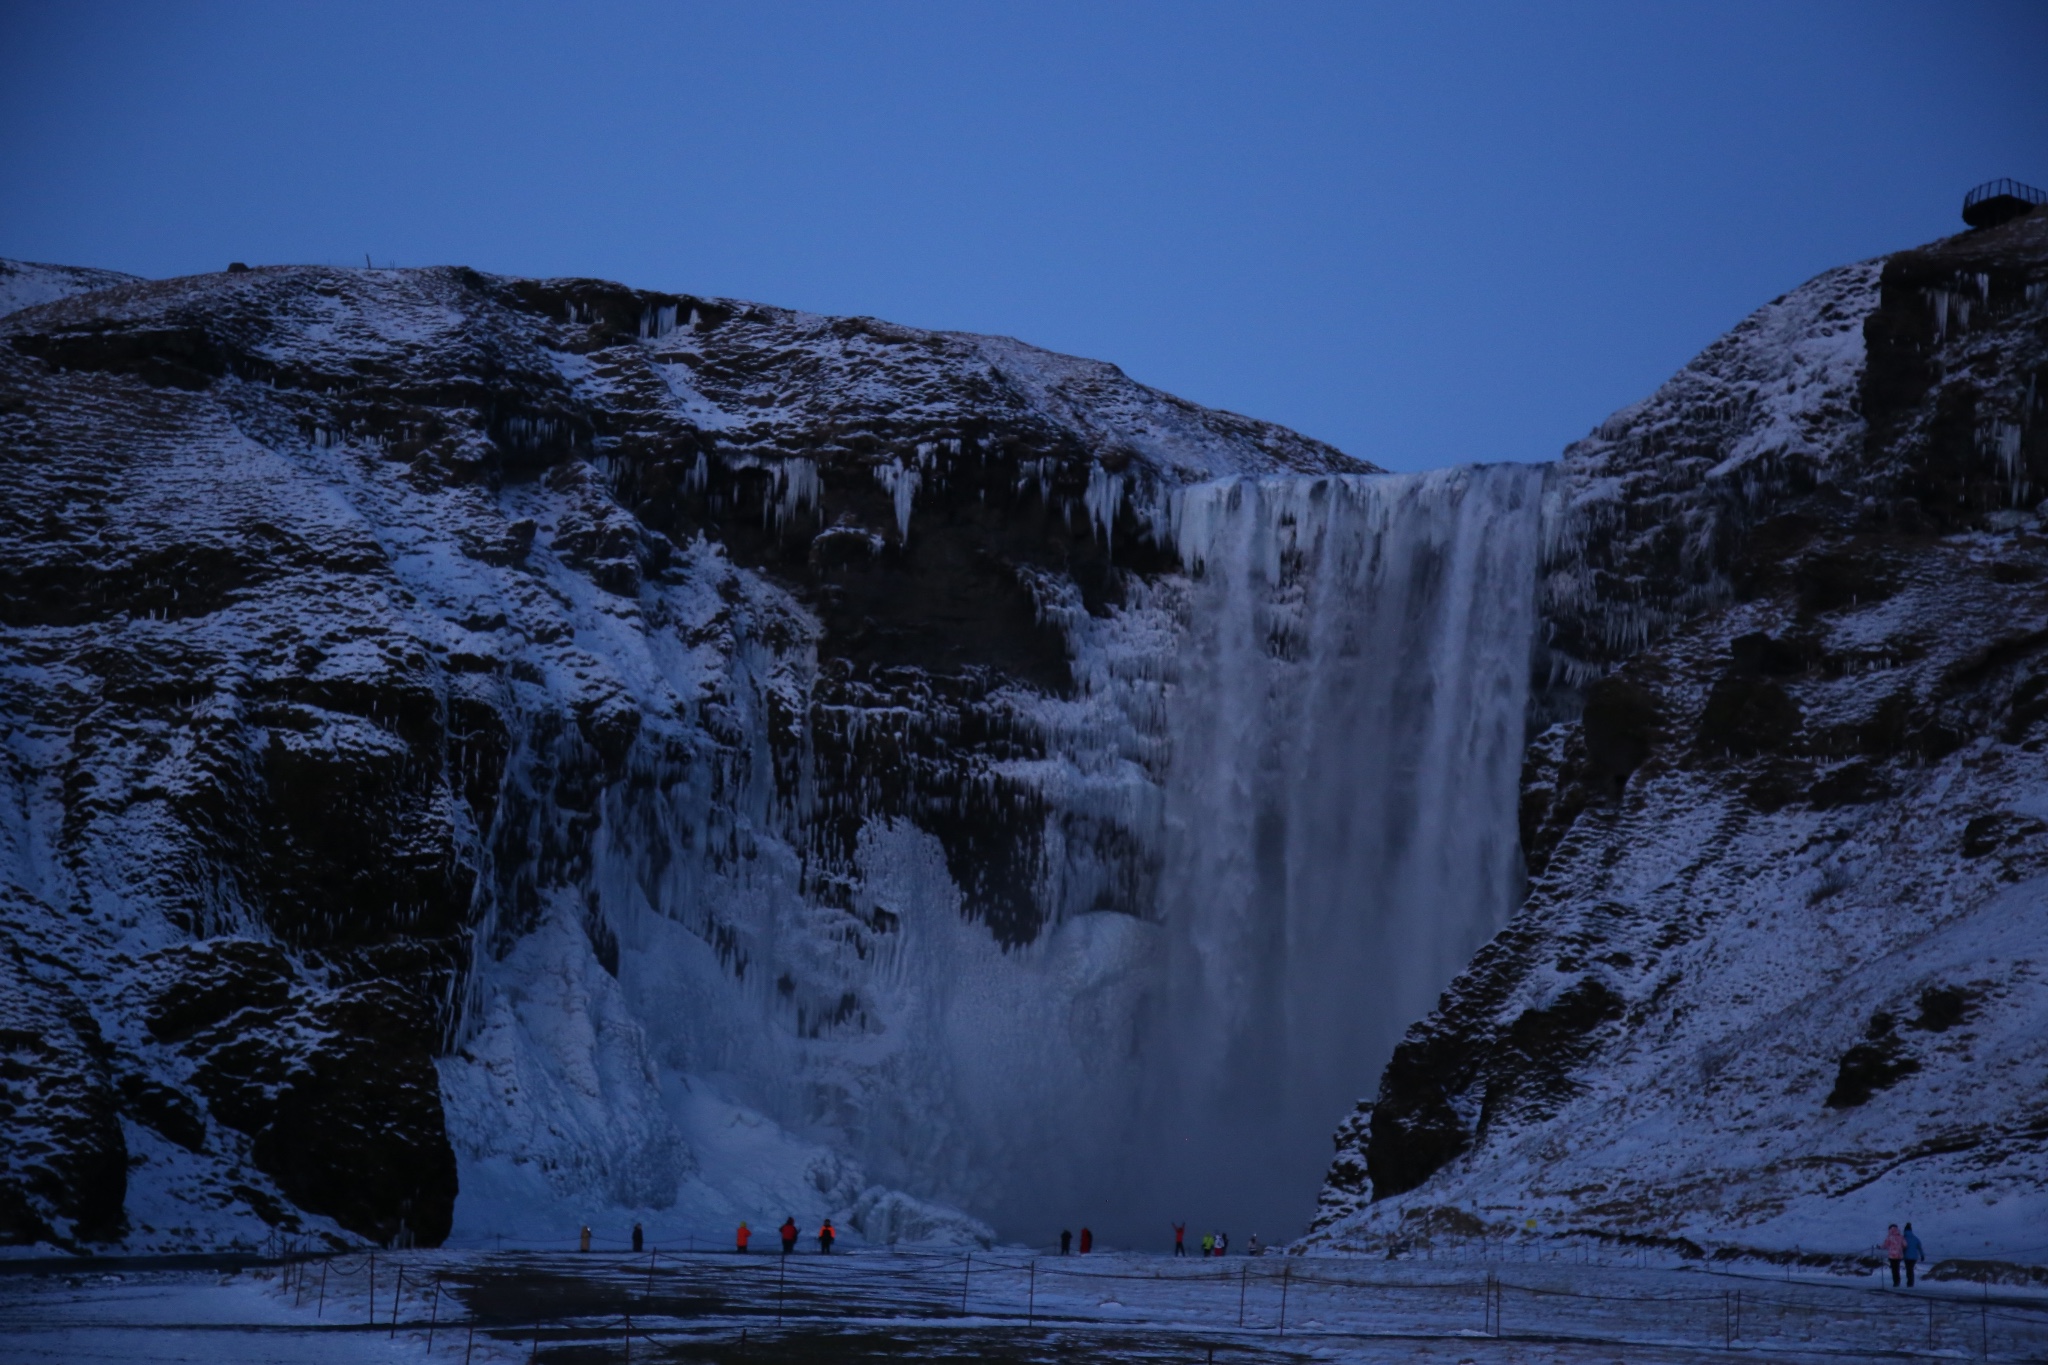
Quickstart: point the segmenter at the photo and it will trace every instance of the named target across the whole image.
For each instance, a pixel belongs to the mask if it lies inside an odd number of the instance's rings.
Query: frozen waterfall
[[[469,1063],[444,1071],[466,1191],[496,1188],[502,1204],[542,1185],[641,1209],[673,1201],[753,1219],[844,1209],[867,1182],[962,1207],[1031,1242],[1086,1222],[1111,1242],[1159,1244],[1170,1218],[1270,1239],[1295,1235],[1310,1216],[1334,1126],[1373,1085],[1393,1044],[1508,914],[1519,892],[1516,806],[1534,615],[1541,468],[1491,465],[1399,476],[1234,480],[1177,489],[1154,518],[1178,546],[1185,572],[1134,585],[1124,606],[1066,615],[1078,694],[1016,697],[1019,721],[1042,734],[1048,755],[1004,773],[1076,820],[1049,819],[1038,901],[1049,908],[1045,932],[1009,952],[966,914],[936,838],[906,820],[870,820],[860,833],[850,905],[819,906],[806,891],[800,812],[778,803],[763,758],[693,765],[608,794],[588,882],[554,904],[555,932],[533,935],[489,972]],[[766,727],[770,699],[804,686],[803,656],[741,640],[715,687],[739,731]],[[847,1153],[861,1172],[813,1159],[796,1181],[748,1164],[731,1124],[766,1121],[811,1151]],[[598,908],[617,934],[616,977],[591,960],[580,923]],[[1114,833],[1092,844],[1067,832],[1085,827]],[[1112,876],[1117,857],[1144,875]]]

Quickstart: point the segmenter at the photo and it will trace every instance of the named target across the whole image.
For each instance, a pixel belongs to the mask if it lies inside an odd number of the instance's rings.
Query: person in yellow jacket
[[[750,1227],[743,1220],[739,1225],[736,1232],[736,1248],[738,1253],[747,1254],[751,1235]]]

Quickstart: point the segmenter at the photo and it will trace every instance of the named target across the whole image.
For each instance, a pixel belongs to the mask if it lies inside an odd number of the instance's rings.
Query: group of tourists
[[[1094,1240],[1091,1228],[1084,1226],[1080,1231],[1079,1254],[1092,1253]],[[1070,1254],[1073,1246],[1074,1237],[1071,1230],[1063,1229],[1060,1234],[1060,1255],[1064,1256]]]
[[[791,1214],[779,1228],[782,1254],[786,1256],[794,1253],[801,1234],[796,1220]],[[818,1246],[818,1254],[830,1254],[837,1233],[831,1219],[827,1218],[821,1224],[816,1235]],[[749,1224],[743,1220],[739,1224],[735,1234],[736,1250],[738,1254],[748,1254],[752,1232]]]
[[[1219,1231],[1203,1233],[1199,1240],[1200,1253],[1203,1257],[1222,1256],[1228,1254],[1229,1240],[1227,1233]],[[1172,1225],[1174,1233],[1173,1252],[1174,1256],[1187,1256],[1186,1224],[1176,1222]],[[1260,1255],[1263,1249],[1257,1234],[1252,1233],[1247,1250],[1250,1255]]]
[[[1901,1268],[1903,1263],[1905,1287],[1913,1287],[1915,1280],[1915,1265],[1924,1259],[1924,1250],[1911,1222],[1906,1222],[1903,1229],[1896,1223],[1890,1225],[1881,1245],[1889,1267],[1892,1287],[1898,1287],[1901,1282]]]

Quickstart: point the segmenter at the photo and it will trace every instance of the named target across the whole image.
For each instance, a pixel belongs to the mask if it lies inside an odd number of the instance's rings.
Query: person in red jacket
[[[1093,1240],[1091,1229],[1085,1226],[1080,1230],[1079,1241],[1079,1254],[1087,1254],[1091,1253]]]
[[[824,1220],[817,1234],[820,1254],[829,1254],[836,1234],[830,1219]]]
[[[787,1255],[792,1254],[799,1236],[799,1229],[792,1215],[786,1219],[780,1230],[783,1254]]]
[[[736,1248],[738,1253],[747,1254],[751,1235],[750,1226],[743,1220],[736,1229]]]
[[[1173,1254],[1183,1258],[1186,1254],[1184,1239],[1185,1235],[1185,1223],[1177,1223],[1172,1225],[1174,1230],[1174,1247]]]

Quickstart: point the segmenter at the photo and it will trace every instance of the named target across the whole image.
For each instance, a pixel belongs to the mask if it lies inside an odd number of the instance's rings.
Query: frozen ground
[[[1770,1361],[2048,1359],[2048,1295],[1952,1282],[1903,1293],[1864,1280],[1798,1279],[1571,1262],[1399,1261],[1274,1256],[1211,1261],[1119,1254],[1064,1259],[1012,1249],[991,1253],[868,1252],[824,1258],[720,1253],[401,1253],[235,1270],[147,1269],[142,1261],[108,1262],[108,1269],[16,1265],[0,1279],[0,1360],[30,1362],[455,1361],[849,1361],[889,1359],[1557,1362],[1689,1363],[1739,1352]]]

